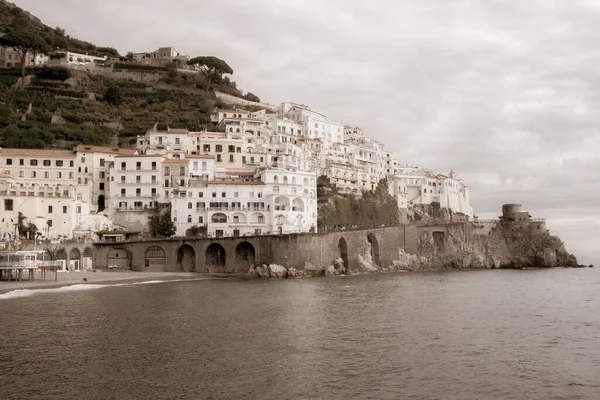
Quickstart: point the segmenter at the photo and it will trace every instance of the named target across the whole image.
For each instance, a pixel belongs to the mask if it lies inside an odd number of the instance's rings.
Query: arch
[[[83,254],[82,263],[82,269],[85,270],[92,270],[93,268],[93,251],[91,247],[86,247],[84,250]]]
[[[41,252],[40,252],[37,258],[38,260],[43,261],[51,261],[52,259],[52,255],[49,250],[45,250]]]
[[[67,270],[67,253],[65,249],[61,248],[56,251],[55,256],[55,260],[59,262],[61,266],[60,266],[59,270],[63,271]]]
[[[247,272],[251,266],[255,264],[255,247],[250,243],[246,241],[240,243],[236,246],[235,255],[236,271],[241,272]]]
[[[347,243],[344,237],[339,238],[338,247],[339,256],[342,260],[347,273],[350,271],[348,259],[348,256]]]
[[[283,178],[283,183],[286,184],[288,183],[288,178],[289,177],[285,176]]]
[[[245,213],[234,213],[232,217],[232,223],[240,224],[244,224],[248,221],[247,220]]]
[[[99,195],[98,198],[98,202],[97,200],[98,206],[98,212],[100,212],[104,210],[105,208],[105,196],[103,195]]]
[[[209,268],[209,272],[210,270],[215,268],[220,271],[223,271],[226,264],[226,253],[224,248],[218,243],[213,243],[207,248],[206,253],[206,263]]]
[[[291,205],[290,202],[289,198],[288,198],[284,196],[280,196],[275,198],[274,203],[275,210],[290,210]]]
[[[211,220],[212,223],[227,223],[227,217],[225,214],[221,213],[216,213],[212,215]]]
[[[292,184],[295,185],[296,185],[296,178],[294,175],[292,178]]]
[[[274,175],[273,180],[274,183],[277,184],[279,183],[279,179],[277,175]]]
[[[370,245],[370,248],[371,258],[374,265],[381,266],[379,254],[379,249],[378,242],[374,234],[370,232],[367,236],[367,239]]]
[[[131,269],[131,255],[128,250],[122,249],[113,249],[108,253],[107,260],[107,265],[109,269]]]
[[[281,235],[283,234],[283,228],[284,227],[280,226],[278,228],[278,234]]]
[[[304,186],[308,186],[309,185],[309,181],[308,178],[304,178],[303,180],[303,184]]]
[[[196,256],[194,248],[187,244],[185,244],[178,248],[177,255],[177,269],[186,272],[196,272]]]
[[[253,213],[251,217],[251,223],[254,224],[264,224],[266,220],[264,214],[260,213]]]
[[[69,269],[73,271],[80,271],[81,269],[81,255],[80,251],[76,248],[72,248],[69,253]]]
[[[159,269],[164,272],[166,265],[166,254],[163,248],[156,245],[152,245],[146,249],[144,256],[144,268],[148,268]]]
[[[305,207],[304,202],[301,198],[295,198],[292,203],[292,211],[300,212],[304,212],[305,211]]]

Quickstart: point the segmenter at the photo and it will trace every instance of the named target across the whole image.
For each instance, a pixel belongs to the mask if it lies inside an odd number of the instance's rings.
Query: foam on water
[[[39,294],[47,294],[64,293],[100,289],[108,287],[118,287],[138,285],[153,284],[188,281],[195,281],[211,279],[212,278],[196,278],[192,279],[157,280],[128,283],[102,284],[77,284],[54,288],[28,289],[19,289],[8,292],[4,294],[0,294],[0,300],[12,299],[28,297]]]

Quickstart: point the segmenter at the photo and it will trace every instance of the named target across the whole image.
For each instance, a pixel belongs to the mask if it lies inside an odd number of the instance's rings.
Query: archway
[[[247,242],[240,242],[236,248],[235,253],[235,257],[236,271],[243,272],[247,272],[250,268],[250,266],[255,264],[255,248],[251,243]]]
[[[342,260],[347,273],[351,272],[350,271],[348,259],[347,244],[345,238],[341,237],[338,243],[338,248],[339,256]]]
[[[131,255],[127,250],[123,249],[113,249],[108,253],[107,260],[107,265],[108,269],[116,269],[127,270],[131,269]]]
[[[104,210],[105,208],[105,196],[103,195],[99,195],[98,198],[98,212],[100,212]]]
[[[81,254],[77,248],[72,248],[70,252],[69,253],[69,270],[74,271],[80,271],[81,269]]]
[[[225,249],[221,245],[217,243],[213,243],[207,248],[206,253],[206,263],[209,269],[209,271],[214,270],[218,272],[225,272],[226,258],[226,254]]]
[[[91,247],[86,247],[83,252],[82,267],[83,270],[92,270],[93,268],[93,251]]]
[[[178,249],[177,256],[177,269],[186,272],[196,272],[195,251],[193,247],[189,245],[185,244]]]
[[[369,243],[371,248],[371,255],[372,261],[374,265],[381,266],[379,254],[379,248],[377,240],[374,234],[370,233],[369,233],[367,237]]]
[[[56,253],[55,257],[58,262],[60,263],[60,267],[59,270],[63,271],[67,270],[67,254],[65,250],[66,249],[58,249]]]
[[[145,252],[144,259],[144,270],[151,270],[164,271],[166,266],[166,255],[164,249],[156,245],[154,245],[147,248]]]

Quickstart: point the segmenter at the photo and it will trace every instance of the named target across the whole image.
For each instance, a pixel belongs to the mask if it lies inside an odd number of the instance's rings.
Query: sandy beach
[[[197,279],[208,279],[214,277],[213,275],[194,273],[170,272],[157,272],[111,271],[100,271],[94,272],[89,271],[85,272],[59,272],[57,282],[53,272],[48,273],[45,282],[41,278],[40,273],[36,273],[34,281],[0,281],[0,294],[8,293],[14,290],[27,289],[54,288],[82,284],[92,284],[96,285],[101,284],[129,283],[161,280],[166,281],[170,280]]]

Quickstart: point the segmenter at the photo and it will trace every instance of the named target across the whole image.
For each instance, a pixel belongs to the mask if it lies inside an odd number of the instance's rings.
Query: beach
[[[161,280],[161,281],[176,280],[183,280],[204,279],[210,277],[209,275],[194,273],[172,272],[146,272],[124,271],[99,271],[95,272],[90,271],[74,272],[58,272],[58,280],[55,280],[55,274],[48,271],[45,282],[41,277],[39,272],[35,274],[35,280],[31,281],[27,280],[19,281],[0,281],[0,295],[16,290],[29,289],[48,289],[73,285],[88,284],[92,285],[105,284],[132,283]]]

